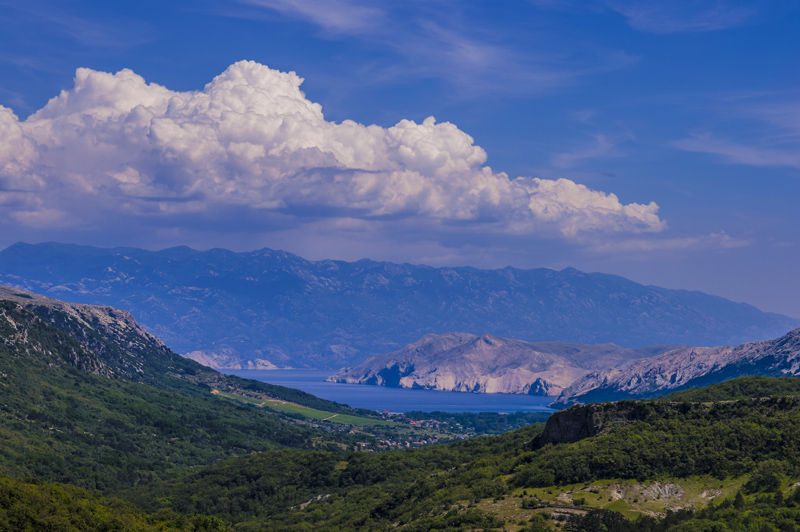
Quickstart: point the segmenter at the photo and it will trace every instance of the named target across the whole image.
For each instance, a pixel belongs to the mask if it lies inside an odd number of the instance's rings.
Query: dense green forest
[[[659,399],[669,401],[707,402],[730,400],[745,398],[754,398],[776,396],[800,395],[800,378],[794,377],[777,377],[748,376],[740,377],[723,382],[700,388],[688,389],[674,392]]]
[[[129,503],[103,496],[98,491],[90,491],[68,485],[47,483],[34,479],[16,479],[0,476],[0,530],[6,531],[59,532],[106,531],[123,532],[228,532],[231,525],[218,517],[199,515],[188,516],[162,510],[157,516],[149,515]]]
[[[670,403],[654,401],[624,401],[607,405],[608,409],[620,413],[619,418],[600,435],[568,445],[548,445],[519,455],[510,469],[514,471],[513,484],[519,486],[541,486],[585,481],[598,478],[646,479],[661,476],[686,476],[707,474],[722,479],[747,473],[759,462],[772,459],[780,461],[791,476],[800,476],[800,397],[774,397],[763,399],[744,399],[707,404],[701,403]],[[583,409],[587,407],[573,407],[566,411]]]
[[[406,530],[473,530],[479,517],[487,520],[478,526],[511,526],[493,524],[487,501],[510,499],[535,488],[558,490],[569,484],[589,484],[604,478],[646,483],[653,479],[677,479],[704,475],[719,483],[736,482],[746,494],[776,491],[800,476],[800,403],[796,398],[745,399],[708,405],[687,403],[673,405],[656,401],[625,402],[608,407],[616,411],[609,426],[599,435],[568,444],[547,444],[537,449],[537,439],[545,428],[540,424],[499,436],[477,438],[455,444],[416,451],[380,455],[275,451],[223,463],[186,478],[143,490],[131,490],[125,496],[151,511],[164,507],[183,513],[209,513],[234,522],[236,530],[392,530],[399,526]],[[472,522],[457,524],[469,510]]]
[[[382,529],[392,522],[415,522],[443,506],[505,492],[505,487],[495,482],[497,472],[493,465],[499,457],[520,448],[543,428],[541,424],[497,437],[483,437],[431,448],[381,454],[328,452],[274,451],[226,461],[182,479],[124,493],[125,497],[152,511],[164,506],[183,513],[210,513],[241,524],[237,529],[249,530],[245,523],[250,522],[255,528],[268,525],[281,530],[294,530],[322,526],[324,530],[349,529]],[[291,509],[312,500],[303,513]],[[272,516],[269,523],[264,523],[263,514]]]

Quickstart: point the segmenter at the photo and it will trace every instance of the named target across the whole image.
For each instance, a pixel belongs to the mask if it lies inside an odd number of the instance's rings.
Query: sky
[[[55,241],[108,247],[131,246],[155,250],[178,245],[248,251],[266,247],[290,251],[308,259],[370,259],[442,266],[575,268],[621,275],[645,284],[702,291],[800,318],[800,1],[737,2],[722,0],[472,1],[249,0],[12,2],[0,0],[0,249],[14,243]]]

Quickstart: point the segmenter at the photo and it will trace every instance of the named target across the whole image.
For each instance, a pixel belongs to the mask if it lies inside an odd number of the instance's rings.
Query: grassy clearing
[[[492,507],[506,508],[505,512],[511,519],[529,517],[534,510],[525,510],[521,508],[523,500],[545,504],[586,509],[593,508],[602,508],[617,511],[629,518],[634,518],[642,514],[654,516],[664,515],[668,510],[677,510],[683,508],[700,508],[705,506],[712,500],[719,497],[723,499],[732,497],[748,478],[742,477],[723,481],[709,476],[687,478],[652,480],[644,481],[609,479],[587,483],[541,488],[517,489],[503,501],[495,501],[487,505],[481,503],[480,507],[491,511]],[[519,512],[509,511],[510,501],[519,508]]]
[[[300,405],[280,400],[258,398],[214,390],[214,395],[228,399],[254,405],[260,407],[265,407],[280,412],[290,414],[299,414],[309,419],[347,425],[376,426],[397,426],[401,425],[395,422],[378,419],[373,419],[343,414],[339,414],[323,411]]]
[[[265,401],[263,405],[280,412],[295,414],[300,414],[307,418],[316,420],[348,425],[377,426],[377,425],[392,426],[399,425],[398,423],[379,419],[373,419],[343,414],[338,414],[314,409],[300,405],[279,401]]]
[[[748,478],[744,477],[722,481],[709,476],[676,479],[649,480],[644,482],[617,479],[601,480],[588,484],[578,484],[540,488],[518,489],[506,496],[494,499],[484,499],[472,505],[506,520],[506,530],[514,532],[524,527],[536,513],[546,513],[552,517],[584,512],[591,508],[603,508],[619,512],[629,519],[634,519],[641,515],[662,516],[669,510],[684,508],[700,508],[706,506],[712,499],[733,497]],[[523,508],[523,501],[530,503],[534,502],[552,506],[537,508]],[[555,526],[556,521],[551,521],[551,526]]]
[[[498,499],[485,499],[473,506],[498,516],[506,521],[506,525],[503,529],[509,532],[516,532],[530,525],[530,521],[533,516],[538,513],[544,513],[553,517],[575,513],[582,513],[585,511],[578,508],[569,509],[565,508],[529,509],[523,509],[521,505],[521,498],[510,496],[506,496]],[[555,521],[552,521],[551,526],[555,526]]]

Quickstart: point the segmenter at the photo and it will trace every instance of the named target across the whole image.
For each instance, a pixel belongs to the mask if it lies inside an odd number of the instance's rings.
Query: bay
[[[301,390],[321,398],[358,408],[395,412],[424,411],[428,412],[439,411],[455,413],[464,412],[554,412],[548,406],[555,398],[512,394],[487,394],[394,388],[370,385],[336,383],[324,381],[332,372],[320,370],[233,370],[220,370],[224,373]]]

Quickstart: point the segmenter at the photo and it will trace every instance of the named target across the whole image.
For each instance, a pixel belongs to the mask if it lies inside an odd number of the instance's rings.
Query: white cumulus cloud
[[[253,62],[237,62],[198,92],[177,92],[149,82],[128,69],[113,74],[79,68],[72,88],[64,91],[24,121],[0,105],[0,217],[30,226],[54,223],[79,226],[107,223],[110,215],[168,220],[174,217],[229,212],[278,212],[296,219],[325,217],[370,220],[422,218],[445,222],[467,222],[510,234],[547,234],[571,238],[586,232],[656,232],[665,228],[656,204],[622,204],[615,195],[596,191],[566,179],[511,178],[486,166],[486,153],[455,125],[428,118],[420,124],[406,119],[389,128],[346,121],[337,124],[326,120],[319,104],[309,101],[300,89],[303,80],[294,73],[283,73]]]

